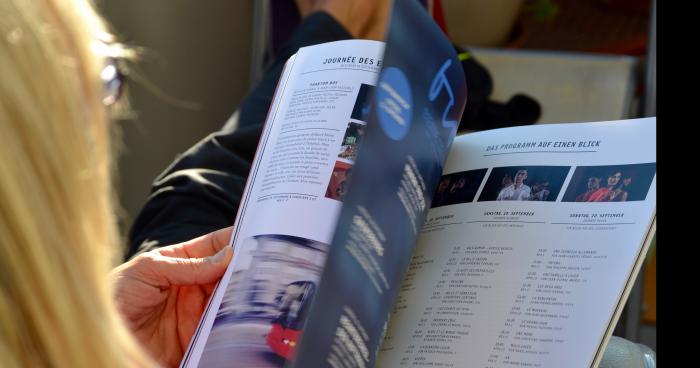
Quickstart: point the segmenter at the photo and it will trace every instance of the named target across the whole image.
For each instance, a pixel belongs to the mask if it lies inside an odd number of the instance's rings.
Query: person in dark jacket
[[[308,1],[296,0],[297,5],[303,19],[289,39],[277,54],[261,80],[245,98],[239,108],[220,130],[207,136],[184,153],[154,180],[148,200],[137,216],[130,230],[128,239],[127,260],[138,254],[164,246],[179,243],[233,224],[245,184],[274,92],[285,62],[301,47],[328,42],[354,38],[382,40],[386,25],[390,2],[370,0],[356,1]]]

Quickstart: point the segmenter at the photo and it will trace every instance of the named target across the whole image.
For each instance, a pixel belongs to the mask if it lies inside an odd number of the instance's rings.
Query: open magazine
[[[527,126],[454,136],[467,99],[464,76],[454,49],[416,1],[396,0],[386,42],[349,40],[303,48],[287,62],[278,85],[235,223],[232,239],[235,255],[211,299],[184,358],[182,367],[511,367],[594,367],[601,357],[654,233],[656,185],[655,118],[612,122]]]

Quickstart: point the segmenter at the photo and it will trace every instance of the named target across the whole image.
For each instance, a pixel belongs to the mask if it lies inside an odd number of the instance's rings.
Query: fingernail
[[[227,259],[228,254],[231,250],[231,246],[227,246],[221,250],[214,256],[213,261],[216,263],[220,263]]]

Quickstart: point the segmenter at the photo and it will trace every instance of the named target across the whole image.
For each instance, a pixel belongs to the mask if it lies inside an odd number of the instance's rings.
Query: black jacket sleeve
[[[239,109],[221,130],[208,136],[181,155],[154,181],[149,198],[135,220],[129,233],[126,260],[137,254],[163,246],[179,243],[233,224],[248,174],[277,83],[287,59],[301,47],[321,43],[351,38],[350,34],[327,13],[317,12],[305,18],[276,57],[258,85],[247,95]]]

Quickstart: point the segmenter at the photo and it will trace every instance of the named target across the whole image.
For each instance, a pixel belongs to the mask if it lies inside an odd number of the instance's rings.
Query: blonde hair
[[[27,366],[75,367],[142,366],[153,364],[125,327],[114,304],[108,274],[119,254],[110,176],[111,168],[108,119],[101,103],[103,87],[99,78],[104,59],[96,52],[96,40],[104,36],[105,27],[88,0],[0,0],[0,131],[3,138],[0,144],[0,367]]]

